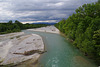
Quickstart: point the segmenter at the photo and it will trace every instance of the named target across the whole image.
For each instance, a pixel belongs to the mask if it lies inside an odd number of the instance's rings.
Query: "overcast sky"
[[[75,8],[76,9],[80,6],[86,3],[90,3],[98,1],[96,0],[0,0],[0,22],[6,22],[10,20],[18,20],[22,22],[57,22],[63,18],[69,18],[67,17],[71,15],[75,12]]]

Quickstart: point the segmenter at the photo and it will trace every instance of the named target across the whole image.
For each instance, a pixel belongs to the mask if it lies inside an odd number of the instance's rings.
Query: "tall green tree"
[[[100,38],[99,34],[100,36],[100,30],[99,32],[100,28],[100,0],[97,1],[99,2],[89,4],[85,4],[81,6],[77,9],[76,8],[76,13],[71,16],[64,21],[62,20],[55,25],[61,32],[65,34],[68,38],[73,40],[73,45],[80,49],[85,55],[86,55],[96,60],[95,62],[99,64],[97,65],[100,65],[99,63],[100,63],[99,59],[100,61]]]

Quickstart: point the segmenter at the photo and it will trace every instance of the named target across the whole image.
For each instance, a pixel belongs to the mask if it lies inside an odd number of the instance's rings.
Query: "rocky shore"
[[[1,65],[13,64],[11,63],[16,64],[29,60],[30,59],[34,60],[34,62],[39,58],[42,53],[44,53],[44,44],[42,39],[41,36],[40,36],[36,34],[25,35],[24,32],[22,32],[18,33],[8,34],[0,35],[0,65],[3,66]]]
[[[40,36],[36,34],[32,34],[28,35],[27,33],[27,35],[23,32],[18,32],[16,33],[12,33],[8,34],[0,35],[0,67],[5,67],[5,65],[11,66],[14,65],[14,67],[37,67],[37,64],[39,63],[37,63],[40,56],[42,54],[47,51],[44,50],[44,44],[41,36]],[[59,31],[56,27],[52,26],[46,26],[48,27],[44,27],[33,29],[28,29],[26,30],[33,31],[46,32],[50,33],[54,33],[59,34]]]
[[[48,27],[44,27],[33,29],[28,29],[26,30],[32,31],[36,31],[43,32],[54,33],[59,34],[60,33],[58,29],[54,26],[46,26]]]

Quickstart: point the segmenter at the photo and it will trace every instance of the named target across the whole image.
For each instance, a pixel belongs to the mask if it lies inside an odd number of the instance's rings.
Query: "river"
[[[64,37],[58,34],[47,33],[39,32],[35,32],[24,30],[22,31],[25,32],[27,34],[32,34],[33,33],[38,34],[43,37],[43,38],[45,45],[45,49],[47,52],[43,54],[40,58],[39,63],[39,67],[98,67],[92,62],[91,61],[91,60],[86,58],[86,57],[82,55],[82,54],[79,50],[72,46],[72,44],[67,41]]]

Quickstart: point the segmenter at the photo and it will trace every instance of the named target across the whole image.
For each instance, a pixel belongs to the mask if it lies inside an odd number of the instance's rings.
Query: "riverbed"
[[[47,52],[43,54],[40,58],[38,62],[39,62],[38,67],[99,67],[97,66],[92,62],[93,61],[84,56],[83,55],[79,50],[72,46],[72,44],[67,41],[64,37],[59,34],[50,33],[42,32],[38,32],[26,30],[23,30],[23,32],[25,32],[27,34],[33,34],[31,33],[37,34],[41,36],[42,36],[43,39],[45,44],[45,49]]]

